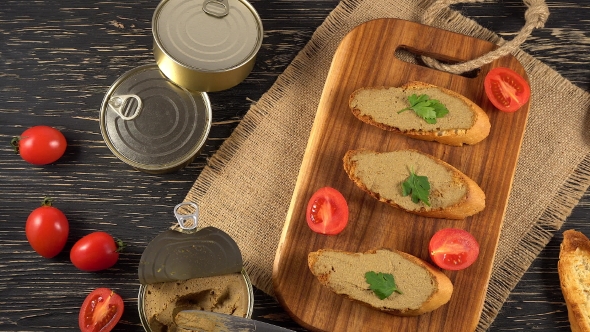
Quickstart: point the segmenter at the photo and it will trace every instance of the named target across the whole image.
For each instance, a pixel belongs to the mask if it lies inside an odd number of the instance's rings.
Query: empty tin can
[[[162,0],[156,9],[152,21],[152,30],[154,41],[154,56],[161,71],[171,80],[181,86],[194,91],[212,92],[228,89],[242,82],[250,73],[254,65],[257,53],[262,43],[263,35],[262,23],[255,9],[246,0]]]
[[[212,118],[210,104],[207,94],[192,92],[173,83],[160,72],[156,64],[138,67],[124,74],[111,85],[103,100],[100,115],[100,126],[102,135],[107,146],[119,159],[138,170],[150,173],[158,174],[176,171],[188,165],[198,154],[206,141],[210,130]]]

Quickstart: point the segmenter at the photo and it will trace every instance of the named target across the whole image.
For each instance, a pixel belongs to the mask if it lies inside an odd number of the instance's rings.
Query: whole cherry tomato
[[[82,332],[106,332],[111,331],[121,318],[124,310],[124,304],[122,298],[115,292],[108,288],[97,288],[86,297],[81,307],[79,314],[79,327]]]
[[[83,237],[76,242],[72,248],[70,254],[70,260],[78,269],[91,272],[98,271],[110,268],[118,261],[119,253],[123,249],[123,244],[120,240],[115,240],[112,236],[105,232],[93,232]]]
[[[346,226],[348,222],[349,212],[348,205],[343,195],[337,190],[331,187],[323,187],[316,191],[311,197],[308,203],[306,213],[306,219],[309,226],[313,231],[321,234],[334,235],[340,233]]]
[[[67,142],[63,134],[57,129],[47,126],[35,126],[26,130],[18,137],[14,137],[11,142],[16,152],[20,154],[23,160],[35,165],[46,165],[54,162],[61,158],[65,151],[67,146]]]
[[[459,270],[464,269],[473,264],[479,254],[479,245],[476,239],[468,232],[462,229],[450,228],[445,228],[436,232],[430,240],[429,247],[430,256],[433,262],[441,268],[449,270]]]
[[[63,212],[52,206],[52,200],[49,198],[45,198],[41,207],[37,208],[31,212],[27,219],[25,227],[25,231],[27,239],[34,250],[43,257],[50,258],[54,257],[61,252],[65,245],[69,234],[69,223]]]
[[[524,78],[509,68],[501,67],[497,67],[488,72],[484,80],[484,86],[487,97],[495,107],[504,112],[514,112],[521,108],[529,100],[531,93],[530,86]]]

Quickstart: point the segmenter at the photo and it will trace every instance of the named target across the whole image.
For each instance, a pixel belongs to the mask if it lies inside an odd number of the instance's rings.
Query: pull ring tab
[[[202,7],[203,11],[209,15],[219,18],[226,17],[229,13],[229,5],[228,0],[205,0]]]
[[[127,121],[135,119],[139,115],[143,108],[143,103],[139,96],[132,94],[127,95],[121,95],[115,96],[109,99],[108,104],[112,110],[120,116],[123,120]],[[133,98],[138,104],[133,108],[132,102]],[[124,114],[130,113],[132,114],[128,116]]]
[[[191,230],[196,228],[198,223],[199,208],[197,204],[190,202],[184,202],[175,206],[174,210],[174,214],[177,219],[179,225],[182,229],[187,230]],[[192,213],[182,214],[177,211],[183,207],[190,207],[194,212]]]

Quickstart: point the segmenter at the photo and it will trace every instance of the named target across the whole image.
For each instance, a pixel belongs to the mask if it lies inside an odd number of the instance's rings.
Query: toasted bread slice
[[[362,253],[354,253],[336,250],[322,249],[308,254],[308,264],[311,271],[317,278],[319,282],[336,293],[381,311],[396,315],[407,316],[414,316],[435,310],[449,301],[453,291],[453,285],[449,278],[439,270],[419,258],[400,251],[384,249],[373,250]],[[370,289],[364,274],[369,271],[392,274],[396,285],[401,293],[394,292],[388,297],[382,300]]]
[[[474,181],[451,165],[433,156],[411,149],[386,152],[379,152],[361,149],[348,151],[343,158],[344,168],[351,180],[363,190],[378,200],[411,213],[428,217],[450,219],[463,219],[482,211],[485,207],[485,195],[483,191]],[[410,170],[419,176],[427,176],[430,185],[429,206],[421,201],[414,203],[410,195],[403,197],[402,184],[410,175]]]
[[[563,240],[560,249],[558,265],[558,273],[562,292],[567,306],[570,324],[572,332],[590,332],[590,240],[583,233],[573,230],[566,230],[563,234]]]
[[[475,103],[459,93],[441,87],[421,82],[413,81],[407,83],[400,87],[367,87],[356,90],[350,95],[349,106],[353,114],[362,121],[380,128],[408,136],[417,139],[429,141],[436,141],[447,145],[460,146],[464,144],[473,145],[485,139],[489,134],[491,127],[488,115]],[[407,97],[413,94],[419,95],[425,94],[431,98],[440,101],[450,112],[443,117],[437,118],[436,124],[430,124],[420,117],[413,111],[398,112],[410,105]]]

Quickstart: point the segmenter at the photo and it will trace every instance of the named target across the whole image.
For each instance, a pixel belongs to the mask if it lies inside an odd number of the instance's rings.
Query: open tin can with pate
[[[240,249],[234,240],[225,232],[215,227],[197,228],[198,214],[198,206],[190,201],[177,205],[173,210],[179,224],[173,229],[168,229],[154,238],[143,251],[138,268],[140,287],[138,297],[138,309],[142,325],[147,332],[166,331],[173,331],[177,328],[176,319],[178,313],[184,310],[202,310],[248,318],[252,315],[254,299],[253,286],[244,268]]]
[[[210,103],[207,94],[188,91],[168,80],[155,64],[142,66],[129,71],[114,82],[104,97],[100,114],[100,130],[108,148],[121,160],[134,168],[144,172],[158,174],[176,171],[186,166],[194,159],[206,142],[210,130],[212,118]]]
[[[154,42],[154,56],[160,69],[171,81],[192,91],[210,92],[228,89],[242,82],[250,73],[254,65],[257,53],[261,46],[263,37],[263,29],[261,20],[255,9],[245,0],[162,0],[156,8],[152,21],[152,31]]]

